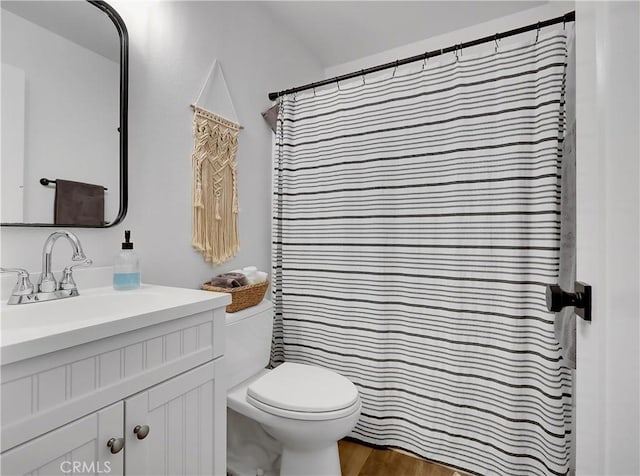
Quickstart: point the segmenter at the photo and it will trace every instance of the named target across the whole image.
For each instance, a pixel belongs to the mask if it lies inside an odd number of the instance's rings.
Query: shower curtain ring
[[[539,20],[537,26],[536,37],[535,42],[537,43],[539,38],[540,28],[540,24]]]
[[[397,71],[399,60],[396,60],[394,70],[392,76],[392,78],[394,78]]]
[[[366,85],[365,76],[364,70],[363,69],[361,70],[362,80],[363,86]]]
[[[426,65],[428,58],[428,52],[425,52],[424,55],[422,69],[422,71],[424,71],[426,67]]]
[[[313,93],[315,99],[316,96],[316,89],[314,85],[313,87]]]
[[[339,85],[339,80],[340,79],[336,78],[336,82],[337,88],[340,92],[341,91],[340,84]]]
[[[498,33],[496,33],[494,37],[495,47],[495,51],[497,54],[498,50],[498,43],[499,39],[498,37]]]

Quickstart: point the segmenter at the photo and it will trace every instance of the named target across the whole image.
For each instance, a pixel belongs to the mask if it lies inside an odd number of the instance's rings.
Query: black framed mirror
[[[3,0],[0,4],[2,11],[2,50],[0,55],[2,76],[2,146],[0,154],[0,221],[2,226],[18,226],[111,227],[124,220],[128,205],[127,150],[128,146],[128,33],[122,18],[108,3],[99,0],[43,1]]]

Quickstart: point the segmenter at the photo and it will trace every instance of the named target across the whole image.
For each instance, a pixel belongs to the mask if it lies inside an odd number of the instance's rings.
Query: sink
[[[111,287],[82,289],[79,296],[40,303],[13,305],[2,304],[0,308],[0,355],[4,364],[14,360],[27,358],[86,342],[103,338],[195,313],[207,311],[214,307],[222,307],[231,302],[230,294],[145,284],[136,290],[116,291]]]
[[[72,324],[77,321],[85,322],[89,320],[94,321],[107,317],[114,317],[145,312],[151,309],[164,307],[170,301],[161,293],[145,286],[138,289],[119,293],[111,288],[96,288],[82,291],[80,296],[52,301],[39,303],[15,305],[3,305],[1,309],[0,323],[3,333],[26,328],[32,328],[42,326],[56,326]]]

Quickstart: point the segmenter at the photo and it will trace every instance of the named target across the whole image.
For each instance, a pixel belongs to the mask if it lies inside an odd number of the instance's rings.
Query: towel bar
[[[45,178],[41,178],[39,181],[41,185],[46,186],[50,184],[56,184],[56,180],[52,180]],[[106,192],[108,189],[107,187],[103,187],[103,188]]]

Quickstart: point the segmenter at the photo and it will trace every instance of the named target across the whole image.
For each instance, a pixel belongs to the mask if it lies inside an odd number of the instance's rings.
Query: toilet
[[[360,416],[361,404],[357,388],[349,379],[329,369],[305,364],[286,362],[271,370],[265,369],[269,362],[272,341],[273,313],[271,302],[266,300],[258,305],[226,316],[226,337],[225,362],[228,383],[227,408],[249,420],[262,428],[250,433],[252,437],[264,430],[266,442],[260,450],[266,452],[276,447],[281,450],[281,455],[272,455],[271,460],[280,458],[280,476],[337,476],[341,475],[337,442],[352,430]],[[234,426],[234,421],[229,421],[229,434],[240,430],[249,431],[245,423]],[[255,467],[235,474],[263,474],[263,468]],[[231,452],[244,451],[229,447]],[[257,445],[253,442],[247,446],[252,448]],[[234,474],[234,468],[229,468],[230,474]],[[236,438],[229,438],[229,445]]]

